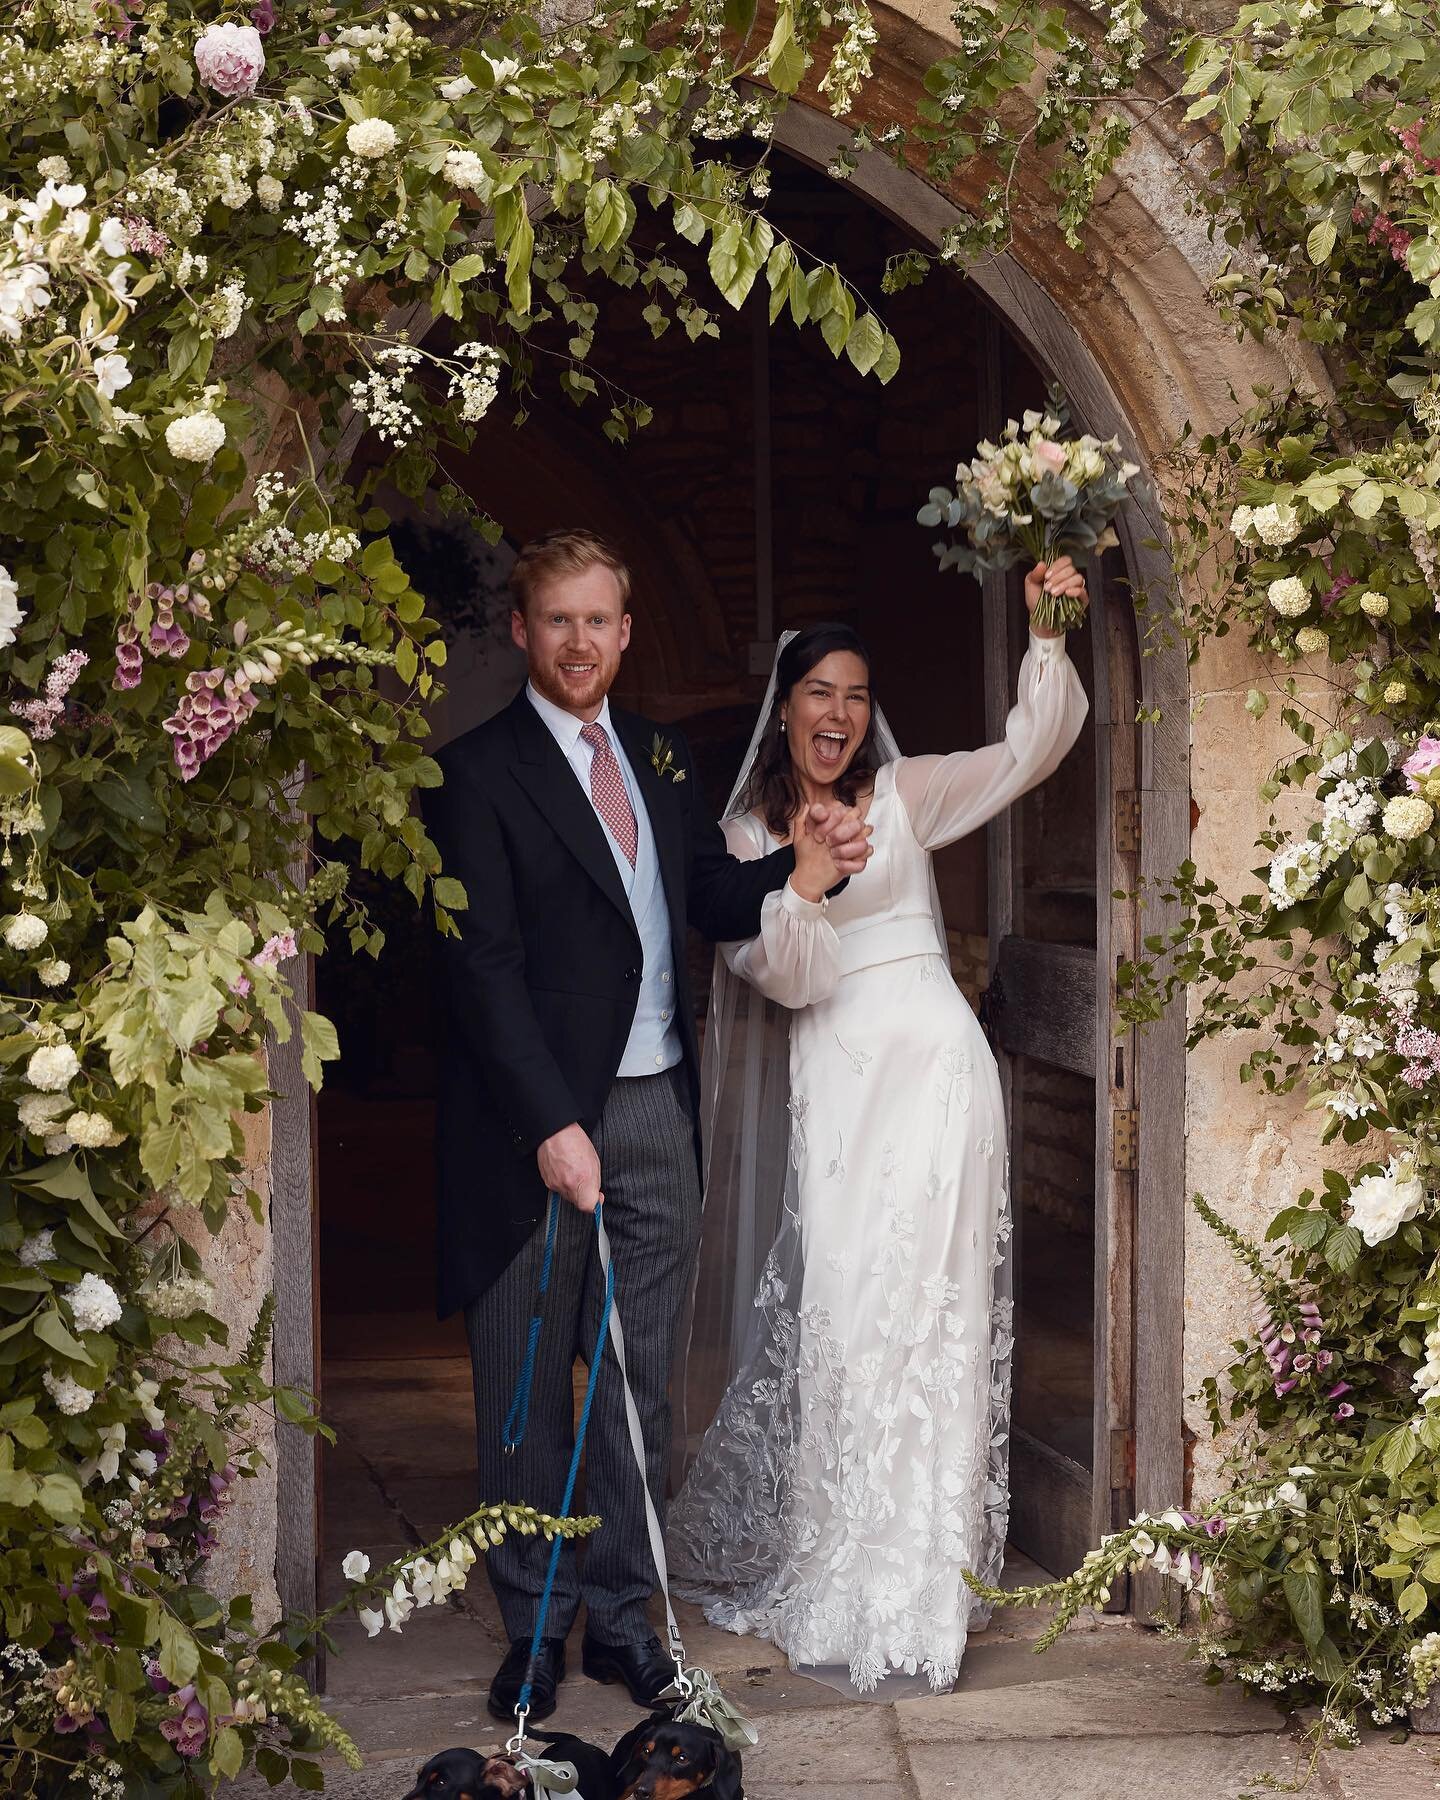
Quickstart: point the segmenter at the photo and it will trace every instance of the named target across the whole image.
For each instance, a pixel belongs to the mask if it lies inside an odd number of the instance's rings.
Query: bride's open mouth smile
[[[839,731],[822,730],[814,733],[811,740],[818,760],[827,768],[838,768],[843,761],[850,742],[849,733]]]

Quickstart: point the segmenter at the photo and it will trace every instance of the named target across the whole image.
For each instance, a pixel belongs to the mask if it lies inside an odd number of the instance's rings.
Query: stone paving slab
[[[979,1743],[1101,1737],[1131,1739],[1171,1736],[1182,1726],[1186,1735],[1249,1736],[1275,1732],[1276,1713],[1232,1686],[1206,1686],[1193,1665],[1184,1664],[1168,1646],[1158,1651],[1134,1631],[1087,1641],[1082,1672],[1026,1679],[1012,1671],[1012,1684],[962,1690],[928,1699],[898,1702],[895,1708],[900,1732],[907,1743],[966,1745]]]
[[[1440,1743],[1433,1737],[1411,1736],[1404,1744],[1392,1744],[1383,1732],[1368,1735],[1355,1750],[1331,1750],[1322,1755],[1321,1766],[1338,1800],[1431,1800],[1440,1790]]]
[[[1234,1800],[1267,1792],[1255,1784],[1266,1773],[1281,1782],[1292,1781],[1302,1768],[1294,1741],[1272,1729],[1268,1734],[1237,1737],[1202,1735],[1056,1737],[956,1744],[952,1741],[908,1744],[910,1794],[917,1800],[1097,1800],[1126,1800],[1135,1795],[1157,1800]],[[1307,1800],[1333,1800],[1323,1777],[1306,1790]],[[749,1800],[772,1800],[757,1791]]]

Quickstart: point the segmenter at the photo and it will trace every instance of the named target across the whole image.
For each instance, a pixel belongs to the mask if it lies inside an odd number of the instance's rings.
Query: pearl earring
[[[779,728],[781,735],[786,734],[786,721],[782,718],[780,721]]]

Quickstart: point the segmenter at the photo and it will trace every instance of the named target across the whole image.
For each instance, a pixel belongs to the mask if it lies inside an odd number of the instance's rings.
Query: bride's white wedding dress
[[[952,1685],[979,1604],[962,1579],[967,1568],[992,1581],[1000,1571],[1008,1517],[1007,1454],[1012,1325],[1009,1299],[995,1287],[1010,1229],[1006,1133],[997,1067],[976,1019],[952,978],[934,906],[929,854],[974,830],[1052,772],[1076,739],[1088,704],[1061,640],[1031,639],[1003,743],[953,755],[900,758],[879,767],[869,814],[874,858],[833,901],[812,905],[788,887],[768,897],[759,937],[722,951],[734,972],[792,1012],[789,1055],[790,1182],[780,1234],[753,1298],[759,1324],[671,1512],[669,1532],[680,1591],[701,1600],[712,1623],[774,1641],[797,1667],[865,1693],[920,1675],[935,1690]],[[761,822],[748,813],[724,825],[734,855],[756,859],[776,846]]]

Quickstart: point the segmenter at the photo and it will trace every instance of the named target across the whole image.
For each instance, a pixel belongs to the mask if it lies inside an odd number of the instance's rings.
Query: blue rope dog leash
[[[542,1315],[540,1304],[549,1282],[558,1223],[559,1197],[552,1192],[539,1296],[531,1325],[522,1370],[505,1428],[505,1449],[511,1453],[524,1438]],[[600,1364],[611,1323],[615,1287],[613,1263],[607,1253],[604,1257],[605,1288],[599,1330],[590,1363],[587,1384],[568,1474],[558,1516],[567,1517],[572,1502],[595,1393]],[[530,1706],[535,1668],[543,1638],[565,1538],[557,1533],[552,1541],[549,1563],[532,1636],[526,1674],[516,1705],[517,1731],[508,1748],[523,1750],[526,1721]],[[603,1244],[602,1204],[595,1211],[596,1227]]]

